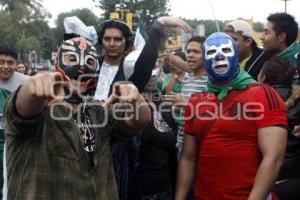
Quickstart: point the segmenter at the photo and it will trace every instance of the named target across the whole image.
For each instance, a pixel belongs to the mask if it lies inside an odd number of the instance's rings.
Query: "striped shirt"
[[[182,83],[181,92],[181,93],[184,97],[186,101],[189,101],[189,99],[192,94],[198,92],[196,93],[202,92],[202,91],[207,89],[207,84],[208,78],[207,76],[195,77],[194,77],[190,74],[186,74]],[[179,150],[180,151],[181,151],[183,142],[184,129],[185,121],[184,116],[185,118],[185,108],[182,108],[180,111],[180,115],[179,120],[177,138],[177,146]]]

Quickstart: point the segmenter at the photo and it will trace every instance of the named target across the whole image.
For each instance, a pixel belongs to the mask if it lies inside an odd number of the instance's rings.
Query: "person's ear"
[[[285,43],[287,35],[287,33],[285,32],[283,32],[279,34],[277,38],[278,38],[278,39],[281,43]]]
[[[266,77],[265,74],[261,73],[263,72],[261,70],[260,73],[258,75],[257,79],[260,83],[264,83],[266,81]]]
[[[253,42],[255,41],[251,38],[247,38],[245,41],[245,42],[247,46],[247,47],[251,47]]]
[[[266,75],[264,74],[260,75],[262,76],[262,83],[266,82]]]

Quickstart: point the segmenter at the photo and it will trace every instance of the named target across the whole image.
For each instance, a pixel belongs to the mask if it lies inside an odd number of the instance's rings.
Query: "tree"
[[[114,11],[115,11],[115,5],[121,2],[119,1],[121,0],[96,0],[94,1],[98,1],[99,5],[96,5],[104,11],[104,14],[103,12],[102,16],[104,19],[109,19],[110,13]]]
[[[58,15],[56,22],[56,27],[54,30],[54,36],[56,39],[56,44],[58,45],[62,43],[64,34],[65,33],[64,24],[64,19],[67,17],[73,16],[77,16],[80,20],[88,26],[94,26],[96,29],[97,30],[98,25],[99,27],[100,21],[99,19],[91,10],[87,9],[77,9],[69,12],[65,12]]]
[[[0,0],[0,4],[2,7],[2,11],[3,11],[9,15],[11,21],[15,23],[29,23],[35,21],[42,21],[46,19],[50,16],[50,15],[43,6],[41,2],[43,1],[41,0]]]
[[[126,9],[128,9],[133,13],[134,13],[138,14],[145,25],[146,31],[148,31],[154,21],[157,17],[167,15],[170,10],[168,6],[169,0],[122,0],[94,0],[98,2],[98,7],[105,11],[103,15],[103,19],[108,19],[110,15],[111,12],[115,11],[115,6],[116,4],[120,4],[120,2],[124,2],[125,6],[126,4]]]
[[[41,0],[0,0],[0,4],[2,9],[0,12],[1,30],[1,40],[13,45],[18,49],[21,54],[25,54],[35,49],[39,54],[43,54],[43,49],[40,44],[41,35],[49,33],[50,29],[48,25],[47,19],[50,15],[44,8],[41,3]]]
[[[216,21],[214,20],[205,20],[191,19],[193,20],[189,19],[184,19],[190,26],[194,28],[199,24],[204,24],[205,28],[205,35],[208,36],[213,33],[218,31],[217,28]],[[217,20],[218,25],[220,29],[220,31],[222,31],[224,24],[224,22],[219,20]]]
[[[264,27],[263,23],[259,22],[256,22],[252,25],[255,27],[253,27],[255,31],[260,32],[262,32],[264,28]]]

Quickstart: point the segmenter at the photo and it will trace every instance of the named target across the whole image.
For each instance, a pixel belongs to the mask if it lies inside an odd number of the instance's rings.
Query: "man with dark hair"
[[[181,91],[180,95],[174,94],[168,94],[164,97],[165,101],[169,101],[174,103],[174,105],[180,107],[180,116],[178,125],[177,144],[178,151],[178,158],[182,148],[183,140],[185,119],[184,115],[185,111],[185,105],[187,104],[192,93],[198,93],[204,91],[207,87],[207,80],[208,80],[206,72],[203,66],[202,57],[202,52],[203,44],[205,40],[205,37],[195,36],[188,41],[186,46],[187,60],[185,63],[176,63],[173,59],[172,63],[184,70],[187,67],[192,73],[186,73],[181,85]]]
[[[265,25],[264,30],[260,38],[262,40],[264,52],[266,55],[262,59],[258,60],[256,64],[253,69],[256,73],[259,73],[265,60],[271,57],[279,57],[285,59],[290,62],[291,65],[296,68],[296,55],[299,50],[300,52],[300,45],[297,39],[298,29],[298,25],[293,16],[289,14],[285,13],[275,13],[270,15],[269,15],[267,19],[268,21]]]
[[[293,67],[297,68],[297,54],[300,50],[300,45],[297,39],[298,29],[298,25],[293,16],[287,13],[275,13],[269,15],[267,19],[268,21],[264,27],[264,31],[260,38],[262,40],[264,51],[267,56],[263,59],[259,60],[257,66],[256,64],[254,70],[258,72],[260,71],[264,62],[267,58],[274,57],[279,57],[287,60]],[[294,132],[300,132],[300,125],[296,126]],[[299,83],[299,78],[294,77],[296,83]],[[298,69],[297,71],[298,75],[299,73]]]
[[[275,13],[269,15],[267,19],[268,21],[264,27],[264,31],[260,38],[262,40],[264,52],[255,59],[254,60],[249,68],[244,67],[248,73],[255,79],[256,79],[264,63],[268,58],[276,56],[286,59],[296,68],[296,54],[300,49],[299,42],[296,41],[298,32],[298,25],[293,16],[289,14],[285,13]],[[224,31],[228,34],[232,36],[228,31]],[[225,30],[229,30],[227,26]]]
[[[16,50],[12,47],[8,45],[2,45],[1,43],[0,48],[0,189],[0,200],[2,197],[3,175],[3,162],[2,158],[3,160],[4,141],[5,143],[4,134],[4,121],[3,110],[5,102],[10,93],[16,90],[19,86],[23,84],[23,83],[27,77],[27,76],[24,75],[14,71],[17,65],[18,54]]]
[[[233,38],[237,44],[237,45],[239,52],[239,57],[240,67],[249,73],[252,77],[256,78],[258,73],[253,70],[253,67],[256,61],[262,56],[263,56],[263,50],[258,47],[257,44],[253,38],[253,30],[251,26],[247,21],[243,20],[234,20],[225,25],[225,26],[223,30],[227,34]]]
[[[0,44],[0,83],[1,83],[0,87],[11,91],[16,89],[20,84],[21,83],[23,83],[27,76],[25,76],[17,72],[15,72],[15,69],[17,65],[18,55],[17,50],[13,47],[9,45]]]
[[[127,79],[124,74],[124,70],[123,62],[125,57],[130,50],[133,40],[133,35],[130,28],[124,22],[117,20],[107,20],[102,23],[99,29],[98,34],[99,43],[104,51],[104,55],[99,58],[99,66],[100,66],[98,82],[95,94],[95,98],[101,100],[105,100],[111,92],[111,87],[114,82],[126,80],[130,81],[142,92],[150,77],[155,64],[158,53],[158,49],[164,35],[164,26],[179,27],[188,33],[192,30],[184,21],[179,18],[171,17],[160,17],[155,22],[150,30],[149,37],[135,65],[133,74]]]
[[[286,13],[273,13],[275,14],[270,14],[267,18],[268,21],[264,29],[264,33],[261,37],[264,47],[265,50],[277,50],[281,51],[284,50],[291,45],[297,40],[298,30],[298,25],[293,16]],[[276,37],[277,37],[277,42],[275,42],[276,38],[272,38],[268,37],[270,33],[272,37],[273,32],[273,30]],[[275,41],[273,40],[269,40],[271,39],[275,39]]]
[[[191,38],[190,38],[187,43],[185,47],[186,51],[188,47],[188,45],[192,42],[197,42],[201,44],[201,47],[204,42],[206,38],[207,37],[201,36],[195,36]]]
[[[2,44],[0,46],[0,54],[10,55],[12,57],[17,60],[18,56],[18,54],[15,48],[12,47],[8,45]]]

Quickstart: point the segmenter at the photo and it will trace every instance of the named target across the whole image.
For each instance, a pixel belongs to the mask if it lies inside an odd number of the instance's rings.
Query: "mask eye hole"
[[[72,53],[64,53],[63,56],[63,64],[64,64],[68,66],[72,66],[78,64],[78,55],[76,55]]]
[[[87,64],[91,66],[96,66],[96,63],[94,59],[90,58],[87,60]]]
[[[217,52],[216,51],[216,50],[209,50],[207,53],[207,55],[211,55]]]
[[[94,56],[88,55],[85,57],[85,63],[87,67],[91,70],[96,70],[97,65],[97,61],[96,58],[92,57]]]
[[[222,52],[227,53],[231,53],[231,49],[227,47],[223,48],[222,47]]]
[[[75,55],[71,55],[67,57],[69,62],[76,62],[77,59]]]

